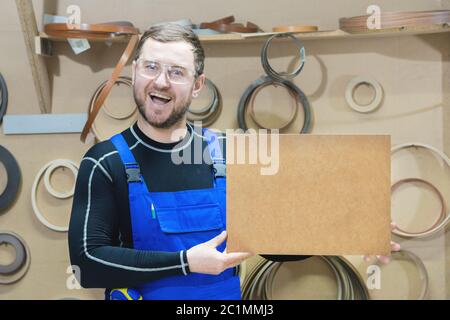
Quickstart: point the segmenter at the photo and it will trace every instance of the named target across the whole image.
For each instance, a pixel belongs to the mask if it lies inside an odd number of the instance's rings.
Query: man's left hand
[[[364,260],[367,262],[370,262],[374,257],[383,264],[388,264],[390,261],[390,256],[382,256],[376,255],[378,256],[364,256]],[[400,244],[395,242],[391,241],[391,250],[392,252],[396,252],[401,250],[401,248]],[[396,228],[396,224],[393,222],[391,222],[391,230],[393,230]]]

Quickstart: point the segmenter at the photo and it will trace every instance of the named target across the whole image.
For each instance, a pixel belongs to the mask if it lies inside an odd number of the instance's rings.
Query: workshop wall
[[[377,38],[309,40],[304,42],[307,58],[304,70],[294,81],[307,95],[314,113],[312,133],[368,133],[391,134],[393,144],[417,141],[450,152],[449,99],[450,77],[450,33],[427,35]],[[24,238],[31,250],[31,267],[23,279],[12,285],[0,285],[0,299],[57,299],[68,297],[87,299],[102,299],[102,290],[69,290],[66,285],[69,275],[66,270],[70,264],[68,256],[67,234],[54,232],[42,225],[33,214],[31,202],[31,188],[38,170],[52,159],[63,158],[78,162],[93,143],[83,144],[77,134],[6,136],[0,129],[0,144],[8,149],[18,161],[22,174],[22,185],[17,201],[8,211],[0,215],[0,230],[14,231]],[[233,14],[238,22],[252,21],[268,32],[275,25],[302,24],[318,24],[321,30],[338,29],[338,18],[366,14],[366,9],[373,1],[349,0],[329,1],[283,0],[260,3],[255,10],[255,2],[232,0],[211,5],[211,1],[199,0],[189,4],[182,0],[158,1],[133,0],[55,1],[35,0],[33,3],[40,30],[44,13],[66,16],[66,8],[73,3],[81,8],[82,22],[90,23],[125,20],[133,22],[141,31],[154,23],[190,18],[195,24]],[[103,42],[91,43],[91,50],[76,56],[66,42],[54,42],[53,56],[46,58],[52,89],[52,113],[81,113],[87,111],[90,99],[96,88],[108,78],[125,47],[123,42],[109,46]],[[260,52],[263,41],[205,43],[206,57],[205,74],[218,86],[224,106],[220,117],[211,127],[222,130],[238,127],[236,115],[238,102],[245,88],[264,73],[260,61]],[[7,82],[9,93],[8,115],[40,113],[16,8],[14,0],[0,2],[0,38],[3,44],[0,53],[0,71]],[[401,241],[403,247],[415,252],[423,261],[430,275],[430,298],[450,299],[450,234],[443,234],[432,239]],[[392,159],[393,181],[410,176],[424,175],[438,187],[448,204],[450,197],[450,169],[425,155],[413,165],[400,155]],[[359,114],[349,108],[344,97],[347,82],[357,75],[373,76],[381,84],[384,94],[382,105],[374,114]],[[424,225],[432,218],[416,209],[439,210],[433,195],[410,193],[407,189],[395,202],[402,212],[415,211],[414,221],[398,216],[402,223]],[[54,200],[40,185],[38,189],[38,204],[49,220],[58,225],[66,225],[69,220],[71,200]],[[450,0],[404,0],[398,1],[378,0],[376,4],[384,11],[404,11],[450,9]],[[382,279],[388,283],[404,282],[373,293],[373,297],[410,298],[408,274],[399,276],[403,269],[393,269]],[[273,113],[290,103],[289,96],[281,90],[269,88],[258,96],[255,104],[261,112]],[[276,42],[269,52],[275,68],[283,68],[294,63],[294,47],[288,42]],[[107,105],[112,108],[132,104],[131,90],[121,88],[113,91]],[[69,190],[75,181],[68,170],[56,170],[51,183],[61,190]],[[9,262],[15,257],[12,248],[0,248],[0,264]],[[360,257],[349,257],[365,279],[367,266]],[[302,121],[302,113],[286,132],[299,132]],[[5,170],[0,163],[0,194],[6,185]],[[99,126],[111,133],[113,123],[100,119]],[[207,103],[208,95],[206,91],[195,104]],[[121,74],[131,76],[129,64]],[[362,100],[370,93],[360,92]],[[409,196],[418,196],[414,202]]]

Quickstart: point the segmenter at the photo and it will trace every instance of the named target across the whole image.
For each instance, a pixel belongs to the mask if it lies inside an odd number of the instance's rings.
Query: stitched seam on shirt
[[[84,160],[89,160],[93,162],[95,163],[93,164],[98,164],[98,165],[100,168],[110,181],[111,182],[112,182],[112,178],[106,170],[99,162],[99,161],[93,158],[89,157],[86,157],[82,159],[81,162]]]
[[[83,250],[87,258],[102,264],[109,266],[127,270],[131,271],[148,272],[168,270],[175,269],[183,268],[183,265],[175,265],[166,267],[154,268],[140,268],[128,266],[110,262],[99,258],[97,258],[90,254],[87,249],[87,229],[90,210],[91,200],[91,196],[92,178],[96,168],[97,168],[101,161],[110,156],[114,154],[118,153],[118,151],[114,151],[104,155],[104,156],[99,159],[92,169],[89,177],[88,188],[88,202],[85,216],[85,220],[83,234]],[[130,150],[137,146],[138,144],[137,142]]]
[[[218,139],[226,139],[226,135],[220,135],[221,132],[215,132],[217,135],[216,134],[217,138]],[[203,135],[201,135],[194,130],[193,131],[195,135],[196,135],[204,140],[208,139]]]
[[[180,251],[180,259],[182,267],[183,274],[186,276],[187,274],[185,267],[186,265],[184,261],[183,252],[185,251]]]
[[[188,142],[183,146],[176,149],[167,150],[154,147],[144,142],[135,132],[133,127],[130,127],[130,130],[137,141],[145,147],[158,152],[169,153],[179,152],[179,151],[183,150],[188,147],[191,143],[193,139],[193,135],[191,134]]]

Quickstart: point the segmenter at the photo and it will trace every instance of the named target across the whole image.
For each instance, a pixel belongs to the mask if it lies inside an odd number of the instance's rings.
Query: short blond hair
[[[203,73],[204,69],[204,61],[205,57],[204,50],[197,35],[193,31],[191,28],[172,23],[161,23],[163,24],[158,24],[151,27],[143,34],[138,44],[134,60],[137,60],[140,56],[143,46],[147,39],[151,38],[152,39],[161,42],[168,42],[183,41],[192,45],[194,57],[194,64],[197,77]]]

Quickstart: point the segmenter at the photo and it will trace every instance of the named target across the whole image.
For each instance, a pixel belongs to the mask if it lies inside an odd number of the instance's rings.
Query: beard
[[[146,114],[146,108],[145,104],[147,96],[144,99],[139,96],[135,88],[133,91],[134,99],[137,106],[140,114],[144,119],[147,123],[156,128],[163,129],[169,128],[173,126],[183,119],[190,105],[192,100],[189,96],[184,100],[174,105],[172,110],[168,117],[164,120],[158,120],[158,117],[155,115],[150,115],[150,116]]]

